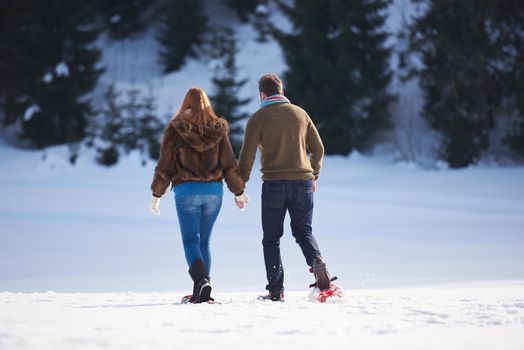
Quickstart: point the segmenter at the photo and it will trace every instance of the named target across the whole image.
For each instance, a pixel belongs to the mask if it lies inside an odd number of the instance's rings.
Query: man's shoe
[[[315,281],[314,286],[320,289],[321,291],[329,289],[331,280],[331,278],[327,269],[326,264],[323,260],[321,256],[319,256],[314,259],[313,264],[312,271],[315,277]]]
[[[284,300],[284,294],[282,290],[280,289],[269,289],[269,293],[266,295],[259,297],[260,300],[281,301],[282,303]]]
[[[269,293],[269,299],[272,301],[283,301],[284,299],[284,294],[282,290],[278,289],[276,290],[270,290]]]

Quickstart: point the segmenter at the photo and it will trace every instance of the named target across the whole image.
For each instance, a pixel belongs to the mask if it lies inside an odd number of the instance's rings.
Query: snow
[[[257,301],[255,292],[219,293],[215,295],[222,304],[180,305],[182,294],[172,293],[0,293],[0,347],[7,349],[184,349],[229,349],[233,348],[268,349],[296,348],[305,349],[332,348],[377,349],[448,349],[522,349],[524,325],[524,282],[517,282],[451,285],[423,288],[354,290],[343,300],[336,303],[320,304],[309,302],[305,291],[287,293],[285,303]]]
[[[69,68],[65,62],[61,62],[55,66],[55,74],[60,77],[68,77],[69,75]]]
[[[255,10],[256,13],[263,15],[265,15],[269,13],[269,10],[267,6],[263,4],[258,4]]]
[[[121,18],[121,15],[120,14],[116,14],[112,16],[109,21],[111,22],[109,23],[115,24],[119,22],[120,22]]]
[[[47,73],[43,76],[42,80],[46,83],[48,84],[53,81],[53,77],[52,73]]]
[[[41,110],[41,108],[36,104],[31,104],[26,110],[24,113],[24,115],[23,119],[27,122],[31,120],[35,113],[39,113]]]

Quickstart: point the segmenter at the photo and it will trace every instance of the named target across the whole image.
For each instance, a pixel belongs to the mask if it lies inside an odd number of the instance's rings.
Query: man
[[[263,182],[262,201],[263,249],[268,284],[266,288],[269,292],[268,299],[275,301],[282,301],[284,288],[284,273],[280,252],[280,239],[283,235],[283,225],[286,212],[290,215],[292,233],[315,277],[317,287],[323,290],[330,288],[330,277],[312,232],[313,197],[323,158],[324,148],[317,129],[308,115],[303,109],[290,103],[284,95],[281,81],[275,74],[266,74],[259,81],[259,88],[261,107],[249,120],[246,127],[244,140],[239,157],[239,167],[241,176],[246,183],[249,179],[257,148],[260,149],[261,169]],[[238,208],[243,208],[249,199],[245,196],[237,196],[236,201]]]

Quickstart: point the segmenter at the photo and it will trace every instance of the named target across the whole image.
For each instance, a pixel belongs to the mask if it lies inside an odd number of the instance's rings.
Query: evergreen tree
[[[311,0],[294,1],[294,6],[287,5],[283,0],[277,0],[278,5],[293,25],[293,31],[289,34],[274,29],[273,34],[281,45],[288,68],[284,75],[285,91],[292,102],[304,107],[316,123],[323,140],[327,153],[346,155],[355,148],[362,150],[372,142],[372,138],[378,130],[390,127],[390,119],[388,106],[393,97],[386,91],[391,78],[388,60],[391,52],[385,45],[388,34],[384,32],[385,12],[390,0],[334,0],[327,2]]]
[[[266,4],[260,4],[256,7],[252,22],[254,28],[258,34],[256,41],[260,43],[264,43],[268,41],[268,37],[271,33],[270,14],[268,8]]]
[[[238,51],[235,37],[232,28],[224,28],[215,31],[211,39],[211,46],[212,50],[211,57],[217,61],[212,81],[214,85],[214,93],[210,97],[215,111],[218,115],[223,117],[228,121],[230,129],[230,138],[235,154],[239,153],[242,142],[241,138],[244,130],[240,124],[241,120],[247,117],[247,113],[240,112],[239,108],[249,103],[250,99],[238,99],[239,90],[246,84],[247,79],[237,80],[238,70],[236,63],[236,55]]]
[[[524,2],[514,0],[512,1],[503,1],[494,3],[495,7],[492,19],[489,24],[490,28],[494,33],[498,56],[494,63],[502,72],[498,75],[503,77],[506,96],[510,106],[508,113],[512,114],[514,119],[510,125],[508,133],[504,141],[509,145],[514,152],[524,158]]]
[[[2,27],[2,44],[0,48],[0,62],[2,106],[6,114],[5,123],[11,123],[20,119],[23,130],[22,136],[28,139],[38,148],[56,144],[76,142],[83,139],[88,117],[92,116],[93,112],[89,100],[86,96],[95,86],[101,70],[95,66],[100,56],[100,51],[92,46],[98,35],[98,30],[93,26],[94,10],[88,1],[79,3],[63,0],[44,2],[33,0],[8,0],[2,3],[4,20]]]
[[[187,57],[198,57],[196,48],[203,43],[204,34],[207,28],[208,17],[204,12],[203,2],[196,0],[169,0],[159,27],[158,39],[162,47],[160,53],[160,60],[166,74],[180,69],[186,61]]]
[[[517,1],[494,2],[487,0],[432,0],[421,2],[427,7],[427,11],[415,21],[411,29],[411,50],[422,58],[423,67],[412,72],[420,78],[420,83],[426,94],[424,109],[424,116],[434,128],[442,133],[443,139],[441,150],[441,158],[446,160],[453,169],[476,163],[491,144],[490,133],[494,126],[504,100],[518,98],[518,78],[522,60],[512,53],[520,50],[522,58],[522,29],[523,5]]]
[[[105,105],[100,115],[97,119],[98,121],[93,129],[93,135],[94,143],[98,142],[102,144],[97,146],[97,151],[98,155],[97,160],[102,165],[110,166],[117,163],[120,155],[120,148],[124,141],[123,128],[123,106],[118,102],[120,94],[111,83],[104,94]]]
[[[124,112],[124,121],[122,133],[123,133],[123,145],[126,153],[139,149],[140,128],[140,121],[143,107],[140,98],[140,91],[134,86],[126,91],[126,102],[122,105]]]
[[[160,139],[165,126],[164,124],[157,115],[157,111],[156,100],[151,89],[148,95],[142,98],[142,112],[139,121],[139,135],[138,146],[141,152],[143,159],[142,164],[146,165],[146,159],[158,160],[160,149]]]
[[[257,7],[263,1],[257,0],[225,0],[226,4],[236,11],[238,16],[242,22],[248,22],[250,15],[254,13]]]
[[[92,137],[98,153],[97,160],[100,164],[109,166],[117,163],[121,155],[128,154],[132,151],[138,150],[142,158],[142,164],[146,165],[147,159],[159,159],[160,139],[164,128],[164,124],[157,115],[156,100],[151,90],[148,95],[142,97],[139,90],[133,87],[126,92],[125,100],[121,97],[122,93],[117,91],[114,86],[110,84],[104,96],[105,102],[103,110],[92,127],[93,133]]]
[[[150,6],[153,0],[136,0],[132,1],[124,0],[97,0],[96,4],[98,11],[101,15],[105,25],[109,30],[110,35],[114,39],[121,39],[126,38],[133,34],[141,31],[145,28],[145,24],[142,18],[143,14]]]

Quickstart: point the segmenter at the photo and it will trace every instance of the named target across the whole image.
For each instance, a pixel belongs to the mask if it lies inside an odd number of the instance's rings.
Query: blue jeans
[[[312,267],[314,258],[321,255],[316,241],[312,233],[313,197],[312,180],[277,180],[273,181],[264,181],[262,191],[262,210],[263,242],[264,257],[268,284],[265,288],[283,290],[284,272],[280,252],[280,240],[284,233],[283,225],[286,213],[289,211],[292,234],[300,247],[308,265]]]
[[[209,275],[211,268],[210,238],[214,224],[220,211],[222,204],[222,195],[196,194],[189,195],[175,195],[175,203],[181,231],[186,260],[190,268],[195,260],[202,260]]]

